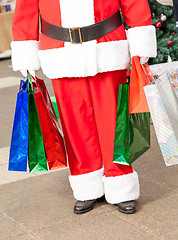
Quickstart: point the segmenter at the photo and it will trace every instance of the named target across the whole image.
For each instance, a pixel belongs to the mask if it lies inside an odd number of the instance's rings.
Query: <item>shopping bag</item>
[[[149,109],[145,95],[143,87],[149,83],[148,79],[140,63],[140,59],[138,56],[134,56],[132,59],[131,75],[130,79],[129,90],[129,111],[130,115],[132,113],[149,112]]]
[[[29,151],[28,155],[29,163],[29,168],[30,172],[39,172],[48,171],[47,161],[46,158],[43,140],[38,114],[35,99],[32,85],[30,77],[30,75],[28,75],[28,98],[29,102],[28,113],[28,133],[29,137],[28,146]]]
[[[34,79],[32,76],[32,82],[34,93],[35,100],[37,107],[40,123],[43,139],[46,155],[48,163],[49,170],[55,169],[68,166],[67,165],[66,153],[65,149],[63,137],[62,138],[61,132],[62,130],[59,125],[50,97],[44,82],[43,80],[36,77]]]
[[[156,80],[144,87],[144,89],[148,103],[151,114],[153,121],[153,123],[158,141],[161,150],[166,166],[170,166],[178,163],[178,140],[177,135],[178,137],[178,100],[170,82],[166,74],[163,74],[154,79]]]
[[[27,171],[28,148],[28,92],[27,94],[28,86],[28,79],[24,79],[26,80],[21,80],[20,83],[19,91],[17,95],[16,107],[15,111],[13,127],[12,135],[11,140],[10,152],[9,161],[9,165],[8,170],[11,171]]]
[[[171,83],[166,73],[164,73],[158,77],[155,82],[156,85],[160,95],[161,99],[166,111],[170,121],[172,129],[174,129],[173,130],[178,143],[178,99],[173,88]]]
[[[172,85],[177,97],[178,97],[178,61],[173,61],[175,62],[169,62],[163,63],[152,65],[150,65],[151,70],[154,76],[155,75],[160,75],[165,72],[169,79],[171,83],[171,85]]]
[[[149,112],[129,114],[128,88],[129,88],[128,84],[124,84],[119,86],[119,92],[117,110],[116,126],[115,130],[114,151],[113,158],[113,162],[126,165],[130,165],[139,157],[150,148],[150,114]]]

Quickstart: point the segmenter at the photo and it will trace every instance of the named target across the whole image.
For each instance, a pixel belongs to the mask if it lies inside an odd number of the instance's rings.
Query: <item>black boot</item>
[[[104,201],[105,199],[105,197],[103,196],[100,198],[91,200],[81,201],[77,201],[74,207],[74,213],[79,214],[85,213],[93,209],[95,204],[95,203]]]
[[[130,214],[135,213],[136,211],[135,205],[135,201],[133,200],[129,201],[127,201],[119,203],[118,206],[118,210],[123,213]]]

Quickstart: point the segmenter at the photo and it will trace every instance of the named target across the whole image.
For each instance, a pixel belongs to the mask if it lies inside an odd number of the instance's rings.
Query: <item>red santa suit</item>
[[[13,24],[13,32],[14,40],[11,44],[12,50],[12,62],[14,70],[37,70],[41,67],[44,73],[47,77],[52,79],[53,86],[59,109],[67,149],[69,166],[71,174],[69,180],[76,199],[81,201],[98,198],[105,194],[106,200],[112,204],[130,200],[136,200],[139,196],[139,185],[138,176],[131,166],[120,165],[112,162],[113,156],[115,123],[116,119],[117,100],[119,84],[126,82],[126,73],[125,69],[130,65],[130,60],[132,56],[149,57],[156,57],[156,42],[155,29],[151,22],[151,16],[147,0],[52,0],[17,0]],[[127,24],[131,28],[126,32],[123,24],[115,30],[105,35],[99,39],[86,42],[79,44],[74,44],[53,39],[41,34],[39,39],[39,14],[47,22],[57,26],[69,28],[87,26],[102,21],[117,12],[120,7]]]

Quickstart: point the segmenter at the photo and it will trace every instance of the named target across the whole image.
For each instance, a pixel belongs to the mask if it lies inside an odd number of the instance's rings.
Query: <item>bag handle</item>
[[[149,82],[150,83],[154,81],[155,79],[155,77],[152,72],[149,65],[147,64],[149,63],[144,63],[146,64],[141,64],[141,65],[146,76]]]

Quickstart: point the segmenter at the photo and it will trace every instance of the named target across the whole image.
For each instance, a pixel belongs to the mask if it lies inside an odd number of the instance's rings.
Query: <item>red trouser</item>
[[[117,104],[119,85],[126,82],[126,70],[119,70],[119,71],[100,73],[92,77],[74,78],[65,78],[52,80],[53,87],[59,110],[60,117],[63,129],[68,156],[68,160],[71,176],[87,176],[88,173],[94,173],[101,170],[104,164],[104,173],[105,177],[114,177],[132,173],[133,173],[132,166],[121,165],[113,162],[113,152],[114,146],[115,128],[117,109]],[[89,179],[90,183],[91,185],[93,181]],[[75,197],[75,189],[73,189],[74,195]]]

